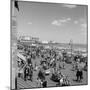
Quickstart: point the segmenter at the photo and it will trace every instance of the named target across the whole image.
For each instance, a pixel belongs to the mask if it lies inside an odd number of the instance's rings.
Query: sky
[[[18,35],[25,35],[29,36],[38,37],[43,41],[53,41],[61,43],[69,43],[71,39],[74,42],[72,43],[85,44],[87,43],[87,6],[83,5],[73,5],[69,4],[53,3],[47,3],[31,2],[20,2],[22,1],[18,2],[19,7],[19,11],[15,9],[15,13],[17,17],[17,29]]]

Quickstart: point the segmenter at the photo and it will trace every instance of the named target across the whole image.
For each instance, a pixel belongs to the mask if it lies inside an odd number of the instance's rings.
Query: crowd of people
[[[65,75],[60,71],[63,69],[65,69],[65,64],[69,64],[72,65],[72,69],[76,74],[76,80],[77,82],[81,82],[83,78],[83,70],[87,71],[87,57],[84,57],[82,54],[78,55],[74,54],[76,55],[72,54],[71,57],[66,50],[61,50],[53,48],[45,48],[45,46],[41,45],[40,46],[36,45],[37,46],[29,45],[31,46],[23,45],[22,44],[22,48],[20,45],[17,45],[18,52],[24,56],[25,58],[25,60],[21,59],[21,61],[18,60],[18,68],[20,69],[19,72],[22,68],[23,72],[24,73],[18,72],[18,77],[25,79],[23,80],[25,81],[30,80],[32,83],[34,79],[33,75],[34,77],[34,72],[38,73],[37,74],[36,80],[37,84],[36,88],[37,87],[46,87],[48,86],[48,82],[46,78],[47,76],[51,76],[50,77],[49,79],[53,82],[56,82],[56,86],[67,86],[71,85],[70,81],[67,75]],[[39,81],[40,83],[38,86]]]

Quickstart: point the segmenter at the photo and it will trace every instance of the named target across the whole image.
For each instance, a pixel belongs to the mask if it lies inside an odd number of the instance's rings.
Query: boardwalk
[[[65,64],[65,69],[62,69],[61,72],[65,75],[67,75],[69,80],[70,80],[70,84],[71,86],[74,85],[87,85],[87,72],[85,71],[83,71],[83,77],[82,82],[79,82],[75,81],[76,79],[75,73],[76,74],[73,70],[72,72],[72,66],[69,64]],[[19,88],[32,88],[41,87],[37,85],[37,79],[36,81],[37,75],[37,73],[39,72],[35,71],[33,73],[33,81],[32,82],[28,80],[29,81],[24,81],[23,79],[19,78],[18,79],[18,83],[17,83]],[[47,87],[52,87],[56,86],[57,83],[52,81],[53,80],[50,80],[51,75],[48,75],[47,77],[46,75]]]

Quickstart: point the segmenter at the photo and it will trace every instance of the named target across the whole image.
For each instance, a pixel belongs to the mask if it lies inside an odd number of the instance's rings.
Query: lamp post
[[[69,44],[70,46],[71,58],[72,60],[72,56],[73,48],[73,40],[71,39]]]

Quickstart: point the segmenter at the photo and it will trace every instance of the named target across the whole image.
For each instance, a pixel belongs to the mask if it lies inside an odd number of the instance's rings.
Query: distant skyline
[[[86,44],[87,42],[87,6],[83,5],[72,5],[68,4],[54,3],[48,3],[30,2],[26,2],[20,1],[18,2],[19,8],[19,13],[15,8],[15,13],[17,16],[17,31],[19,35],[28,35],[34,37],[38,37],[41,39],[39,40],[48,41],[55,41],[61,43],[69,43],[71,39],[72,41],[73,39],[73,43]]]

